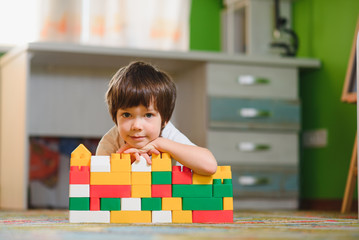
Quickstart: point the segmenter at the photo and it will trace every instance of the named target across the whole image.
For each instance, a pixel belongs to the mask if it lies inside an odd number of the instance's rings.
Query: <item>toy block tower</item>
[[[210,176],[204,176],[193,173],[191,169],[184,166],[172,166],[170,154],[166,153],[152,156],[152,165],[148,165],[144,158],[131,164],[130,154],[111,154],[111,156],[94,156],[81,144],[71,154],[69,209],[69,221],[73,223],[190,223],[233,223],[233,194],[231,170],[230,166],[219,166],[216,173]]]

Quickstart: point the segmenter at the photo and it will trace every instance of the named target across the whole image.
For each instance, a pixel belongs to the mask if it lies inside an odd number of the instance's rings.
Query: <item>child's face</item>
[[[117,112],[117,126],[119,133],[121,137],[126,143],[135,148],[141,148],[145,146],[150,142],[159,137],[161,130],[161,118],[160,114],[154,107],[153,103],[151,103],[148,109],[142,105],[134,107],[123,109],[119,109]]]

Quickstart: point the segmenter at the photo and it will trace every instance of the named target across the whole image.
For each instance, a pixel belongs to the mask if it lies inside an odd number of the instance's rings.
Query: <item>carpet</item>
[[[234,213],[234,223],[230,224],[72,224],[68,222],[68,212],[60,210],[31,210],[29,211],[0,211],[0,240],[22,239],[20,240],[33,239],[39,240],[46,239],[56,240],[79,239],[99,239],[103,240],[120,239],[164,239],[168,240],[177,239],[244,239],[248,240],[265,239],[323,239],[327,240],[336,239],[359,239],[359,222],[355,213],[343,215],[337,213],[325,212],[287,211],[239,211]]]

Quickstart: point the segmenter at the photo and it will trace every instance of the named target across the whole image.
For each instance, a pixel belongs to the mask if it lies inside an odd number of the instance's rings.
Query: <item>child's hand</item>
[[[127,144],[123,145],[117,152],[118,153],[122,153],[131,154],[131,161],[140,161],[140,156],[144,157],[146,160],[148,164],[152,164],[151,159],[149,156],[153,154],[160,154],[160,152],[150,143],[140,149],[134,148]]]

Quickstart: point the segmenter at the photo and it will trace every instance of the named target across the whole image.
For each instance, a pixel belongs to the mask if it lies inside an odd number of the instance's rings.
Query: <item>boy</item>
[[[168,75],[149,64],[142,62],[132,62],[127,66],[120,69],[112,78],[109,84],[109,88],[106,94],[106,99],[111,116],[116,125],[105,134],[101,140],[96,151],[96,155],[109,155],[114,152],[121,153],[130,153],[133,159],[139,160],[142,155],[150,165],[151,163],[150,155],[162,152],[168,152],[172,158],[181,164],[190,168],[196,173],[204,175],[210,175],[215,173],[217,168],[217,163],[213,155],[208,149],[196,146],[190,140],[174,127],[172,123],[169,121],[174,109],[176,97],[176,88],[174,83]]]

